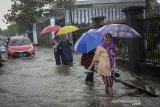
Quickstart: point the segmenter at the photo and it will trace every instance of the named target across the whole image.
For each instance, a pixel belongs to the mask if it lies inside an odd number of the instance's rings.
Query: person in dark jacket
[[[56,63],[56,65],[60,65],[62,62],[61,63],[62,56],[62,52],[60,48],[59,49],[60,45],[59,44],[61,40],[60,36],[55,36],[55,38],[53,38],[52,42],[52,46],[54,50],[54,55]]]
[[[68,65],[69,63],[73,62],[73,56],[72,51],[70,46],[72,45],[65,35],[62,35],[61,38],[61,40],[59,44],[59,48],[61,49],[62,55],[62,62],[64,65]]]

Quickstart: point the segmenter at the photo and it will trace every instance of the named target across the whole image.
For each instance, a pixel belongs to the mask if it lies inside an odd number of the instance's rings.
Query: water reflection
[[[0,68],[0,75],[3,75],[5,71]]]
[[[59,65],[55,66],[55,72],[61,75],[67,76],[65,75],[70,75],[71,71],[71,69],[72,65],[67,65],[69,66],[63,65]]]

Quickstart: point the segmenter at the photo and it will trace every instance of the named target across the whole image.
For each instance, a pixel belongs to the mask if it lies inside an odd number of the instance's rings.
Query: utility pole
[[[69,0],[69,12],[70,20],[70,24],[72,24],[72,12],[73,4],[72,0]]]

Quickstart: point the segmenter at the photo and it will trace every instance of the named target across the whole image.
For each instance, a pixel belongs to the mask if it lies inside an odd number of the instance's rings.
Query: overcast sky
[[[2,29],[6,29],[7,27],[7,25],[2,21],[4,14],[8,13],[7,12],[7,9],[8,11],[11,7],[11,0],[2,0],[4,1],[1,0],[0,7],[0,28]]]

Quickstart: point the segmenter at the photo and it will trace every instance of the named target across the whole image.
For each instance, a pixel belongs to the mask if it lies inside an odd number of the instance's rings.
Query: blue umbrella
[[[132,28],[130,26],[123,24],[108,24],[110,25],[106,25],[97,30],[97,32],[99,32],[104,35],[108,33],[111,33],[112,35],[112,37],[119,38],[132,38],[141,37],[141,35]]]
[[[100,44],[101,44],[103,37],[103,35],[99,34],[101,33],[98,33],[96,29],[92,29],[88,31],[89,32],[83,33],[83,34],[76,42],[74,46],[75,52],[78,53],[87,53],[94,49]]]

